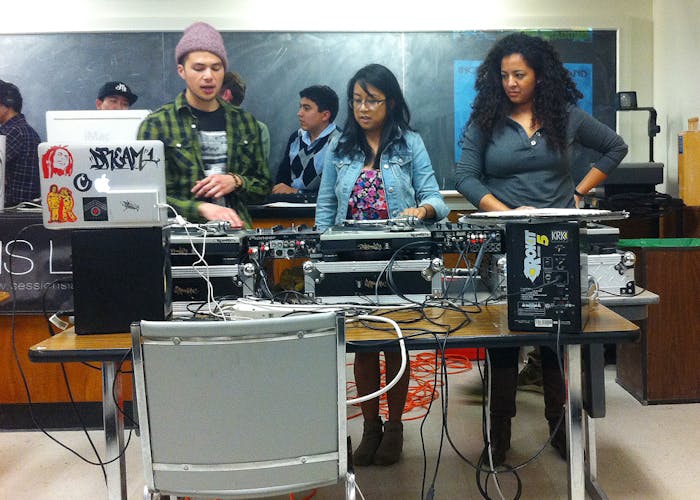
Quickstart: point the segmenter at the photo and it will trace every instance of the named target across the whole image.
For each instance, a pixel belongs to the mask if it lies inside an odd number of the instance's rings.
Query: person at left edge
[[[438,220],[447,216],[449,210],[441,195],[431,162],[420,135],[411,129],[409,109],[395,75],[387,68],[378,64],[371,64],[359,70],[350,80],[347,87],[347,98],[350,111],[341,135],[332,139],[325,161],[317,200],[316,225],[322,231],[347,219],[364,220],[411,216],[427,220]],[[403,443],[402,417],[407,397],[410,371],[407,367],[397,384],[387,392],[388,420],[384,424],[379,414],[379,397],[360,403],[364,422],[362,439],[353,454],[354,465],[390,465],[400,460]],[[378,390],[380,386],[379,352],[359,352],[355,354],[354,371],[358,395],[365,396]],[[401,362],[401,351],[385,349],[386,381],[391,381],[399,371]]]
[[[146,117],[139,128],[138,139],[161,140],[165,144],[166,164],[166,186],[169,204],[191,222],[218,220],[229,222],[233,228],[252,227],[252,221],[246,206],[261,202],[271,187],[270,173],[263,154],[259,128],[253,115],[224,101],[219,95],[228,61],[222,35],[209,24],[197,22],[187,28],[174,50],[178,73],[185,82],[187,88],[172,101]]]
[[[0,135],[6,136],[5,194],[5,207],[12,207],[24,201],[30,201],[40,196],[39,177],[38,146],[41,141],[37,133],[26,121],[22,111],[23,100],[20,91],[14,84],[0,80]]]

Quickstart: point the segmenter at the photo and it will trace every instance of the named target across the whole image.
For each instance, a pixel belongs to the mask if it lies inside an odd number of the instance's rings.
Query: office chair
[[[345,481],[346,498],[355,499],[355,483],[348,457],[350,448],[346,437],[345,338],[343,316],[332,312],[262,319],[227,321],[143,321],[132,324],[133,359],[146,484],[144,498],[151,499],[166,495],[229,498],[268,496],[304,490]]]

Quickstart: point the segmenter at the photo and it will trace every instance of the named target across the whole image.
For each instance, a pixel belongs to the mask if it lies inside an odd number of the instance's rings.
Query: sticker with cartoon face
[[[47,179],[56,176],[71,176],[73,169],[73,157],[70,151],[65,146],[52,146],[43,154],[41,160],[43,177]]]
[[[73,210],[75,203],[72,191],[66,187],[60,187],[55,184],[52,184],[46,197],[46,201],[49,212],[49,223],[70,223],[75,222],[77,218]]]

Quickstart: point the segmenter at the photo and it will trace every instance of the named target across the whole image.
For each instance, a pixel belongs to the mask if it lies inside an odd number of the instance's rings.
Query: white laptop
[[[166,203],[164,148],[162,142],[130,140],[118,142],[64,143],[47,142],[39,144],[40,180],[43,222],[47,229],[66,229],[164,226],[167,222],[167,209],[160,205]]]
[[[47,142],[111,142],[136,139],[139,125],[151,110],[82,110],[46,111]]]

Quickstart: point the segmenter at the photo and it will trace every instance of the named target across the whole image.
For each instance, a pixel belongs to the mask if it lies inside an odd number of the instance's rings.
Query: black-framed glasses
[[[355,98],[348,102],[349,107],[355,109],[359,109],[362,107],[363,103],[367,109],[372,110],[377,109],[380,105],[386,101],[386,99],[359,99]]]

